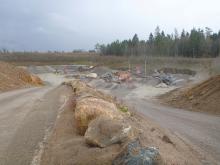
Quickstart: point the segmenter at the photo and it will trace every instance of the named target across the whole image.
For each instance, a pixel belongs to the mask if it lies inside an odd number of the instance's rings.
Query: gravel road
[[[133,106],[134,106],[137,111],[149,117],[155,121],[160,125],[165,128],[167,128],[193,146],[198,151],[199,151],[202,156],[205,160],[205,157],[211,157],[214,159],[220,164],[220,156],[219,158],[220,152],[220,117],[214,116],[209,115],[201,113],[177,109],[159,105],[146,100],[139,100],[131,99],[126,101]],[[209,163],[204,160],[204,164],[211,164],[211,162]]]
[[[185,110],[177,109],[170,107],[162,105],[156,101],[154,99],[150,98],[148,90],[142,90],[146,88],[141,88],[140,92],[139,88],[131,90],[128,92],[123,92],[123,89],[109,90],[103,87],[95,86],[99,89],[103,91],[111,94],[122,100],[127,104],[135,108],[135,111],[150,118],[164,128],[168,129],[177,135],[189,144],[196,150],[201,154],[201,159],[203,159],[204,164],[210,164],[210,165],[214,162],[219,165],[220,163],[220,116],[210,115],[198,112],[194,112]],[[152,95],[155,96],[155,93]]]
[[[33,158],[37,156],[40,144],[44,141],[45,136],[50,132],[50,128],[53,126],[57,116],[58,111],[61,110],[63,104],[64,104],[70,90],[63,86],[48,86],[46,87],[25,89],[8,92],[0,94],[0,165],[26,165],[35,164],[37,160],[33,161]]]

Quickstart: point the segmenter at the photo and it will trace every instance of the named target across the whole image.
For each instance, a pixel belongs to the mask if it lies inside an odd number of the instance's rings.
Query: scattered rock
[[[107,82],[119,82],[118,77],[116,76],[111,72],[107,72],[100,77]]]
[[[127,71],[121,71],[114,73],[117,74],[115,75],[119,77],[117,78],[121,81],[126,81],[131,79],[131,73]]]
[[[106,100],[110,102],[113,102],[113,98],[109,95],[107,95],[93,88],[87,84],[79,80],[73,80],[75,81],[71,81],[67,83],[67,85],[69,84],[72,88],[74,92],[74,94],[78,96],[80,98],[77,100],[81,100],[80,99],[85,97],[92,96],[98,98],[100,98]]]
[[[87,130],[85,134],[85,139],[87,144],[94,146],[97,146],[103,148],[112,144],[119,143],[123,142],[123,141],[127,140],[131,132],[131,126],[126,123],[122,120],[114,118],[110,118],[107,116],[103,115],[90,122],[90,123]]]
[[[79,66],[78,69],[79,72],[89,71],[94,69],[94,68],[98,66],[93,66],[81,65],[83,66]]]
[[[155,128],[151,128],[151,132],[154,132],[156,129]]]
[[[95,73],[90,73],[85,76],[88,78],[97,78],[99,76]]]
[[[145,148],[141,147],[140,142],[139,140],[136,140],[129,143],[128,144],[118,156],[113,160],[112,164],[115,165],[159,165],[163,164],[163,162],[159,152],[155,147],[147,147]]]
[[[89,89],[87,88],[90,88],[87,84],[79,80],[74,80],[76,81],[70,81],[69,84],[73,87],[71,88],[76,88],[77,90],[77,92],[81,92],[87,90]]]
[[[156,88],[168,88],[168,84],[167,86],[165,83],[161,83],[157,85]]]
[[[85,132],[88,127],[88,125],[90,122],[91,121],[99,116],[104,114],[105,115],[111,118],[115,117],[113,116],[118,116],[118,111],[116,107],[113,103],[108,102],[102,99],[97,98],[93,97],[86,97],[77,101],[76,107],[75,110],[75,117],[76,121],[77,129],[80,135],[84,135]]]
[[[167,143],[173,144],[173,143],[170,138],[166,135],[165,134],[162,138],[163,141]]]

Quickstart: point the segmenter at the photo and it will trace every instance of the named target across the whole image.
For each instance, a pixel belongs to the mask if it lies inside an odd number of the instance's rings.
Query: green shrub
[[[120,106],[119,109],[120,111],[125,113],[128,112],[128,107],[126,106]]]

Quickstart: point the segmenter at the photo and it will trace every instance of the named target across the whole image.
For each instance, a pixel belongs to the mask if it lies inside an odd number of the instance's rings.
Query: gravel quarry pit
[[[13,91],[13,93],[3,93],[4,95],[0,95],[1,112],[1,117],[6,116],[10,117],[9,112],[14,115],[13,122],[18,123],[17,127],[11,127],[1,119],[0,129],[7,127],[11,132],[15,131],[17,134],[11,133],[11,138],[1,138],[3,144],[11,144],[5,152],[3,146],[0,153],[9,153],[7,159],[18,164],[40,164],[40,160],[42,160],[41,164],[75,164],[72,162],[78,162],[88,156],[87,162],[101,160],[109,162],[116,156],[121,148],[119,143],[101,150],[100,148],[90,148],[85,142],[83,137],[78,135],[75,131],[73,107],[72,96],[72,91],[59,85],[64,81],[74,80],[77,75],[83,82],[86,82],[104,93],[109,94],[116,98],[119,102],[124,104],[134,111],[134,119],[130,121],[133,126],[143,129],[143,132],[141,136],[144,144],[148,146],[158,146],[165,161],[169,164],[219,164],[220,144],[220,129],[219,125],[220,117],[209,115],[203,113],[186,111],[159,104],[157,96],[165,93],[177,88],[193,83],[198,80],[195,76],[184,74],[175,74],[173,77],[186,80],[177,85],[157,87],[158,81],[150,77],[144,78],[136,77],[130,81],[122,83],[106,82],[99,78],[85,78],[87,74],[93,72],[97,73],[98,77],[107,72],[111,72],[111,69],[104,67],[96,67],[92,70],[81,72],[77,71],[79,66],[75,65],[64,65],[60,66],[35,66],[27,67],[28,70],[36,74],[45,81],[45,86],[34,89],[33,88],[22,90],[18,99],[19,91]],[[47,121],[42,123],[42,118],[28,118],[36,113],[44,116],[46,120],[48,114],[54,114],[48,125]],[[21,119],[20,116],[13,113],[16,109],[25,111],[28,115],[24,115],[26,119]],[[29,142],[25,145],[29,150],[22,148],[20,141],[22,141],[20,137],[25,137],[24,140]],[[41,127],[35,131],[29,131],[29,136],[26,136],[26,127],[31,128],[38,128],[39,123]],[[48,126],[52,129],[44,142],[45,130]],[[44,146],[42,150],[38,150],[39,143]],[[44,112],[38,111],[40,107],[44,107]],[[0,164],[4,156],[0,154]],[[38,130],[41,132],[40,136],[36,136]],[[30,108],[31,105],[39,105],[35,107]],[[28,151],[28,157],[24,154]],[[26,125],[26,120],[30,123]],[[31,96],[35,93],[36,97]],[[16,106],[13,104],[16,100]],[[28,101],[29,104],[23,104]],[[7,99],[3,96],[7,95]],[[0,135],[5,137],[5,134]],[[31,140],[36,138],[36,141]]]
[[[136,78],[132,83],[121,83],[123,84],[105,82],[104,80],[100,79],[84,78],[84,76],[81,77],[81,80],[88,83],[92,86],[106,93],[116,97],[120,100],[133,108],[138,113],[143,116],[148,117],[151,121],[155,122],[164,128],[169,130],[180,138],[182,139],[201,155],[200,158],[203,163],[201,164],[218,164],[219,160],[220,148],[220,134],[217,133],[219,132],[220,119],[219,117],[207,115],[203,113],[190,112],[186,110],[181,110],[169,107],[169,106],[160,105],[157,98],[159,94],[160,95],[173,90],[173,89],[188,85],[197,83],[204,79],[203,74],[198,73],[194,76],[190,75],[179,75],[186,78],[186,83],[184,83],[179,86],[169,86],[165,88],[156,88],[155,86],[158,82],[151,78],[147,80],[145,79]],[[65,75],[59,74],[63,77],[69,79],[74,79],[71,75],[79,74],[84,75],[94,71],[84,72],[79,72],[74,65],[74,69],[70,69]],[[106,67],[102,68],[103,67],[99,68],[95,68],[97,73],[99,76],[105,72],[109,72],[112,70]],[[206,129],[203,129],[205,125]]]

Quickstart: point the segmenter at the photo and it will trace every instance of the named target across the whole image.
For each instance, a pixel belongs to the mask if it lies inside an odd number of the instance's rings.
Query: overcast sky
[[[183,28],[189,30],[194,27],[199,28],[204,28],[207,26],[217,32],[220,28],[220,0],[0,0],[0,48],[6,48],[12,50],[37,50],[41,51],[52,50],[63,50],[67,51],[75,49],[93,49],[96,43],[107,43],[117,39],[121,40],[131,38],[136,32],[140,39],[147,39],[149,33],[154,31],[157,25],[167,33],[173,32],[175,27],[180,32]]]

